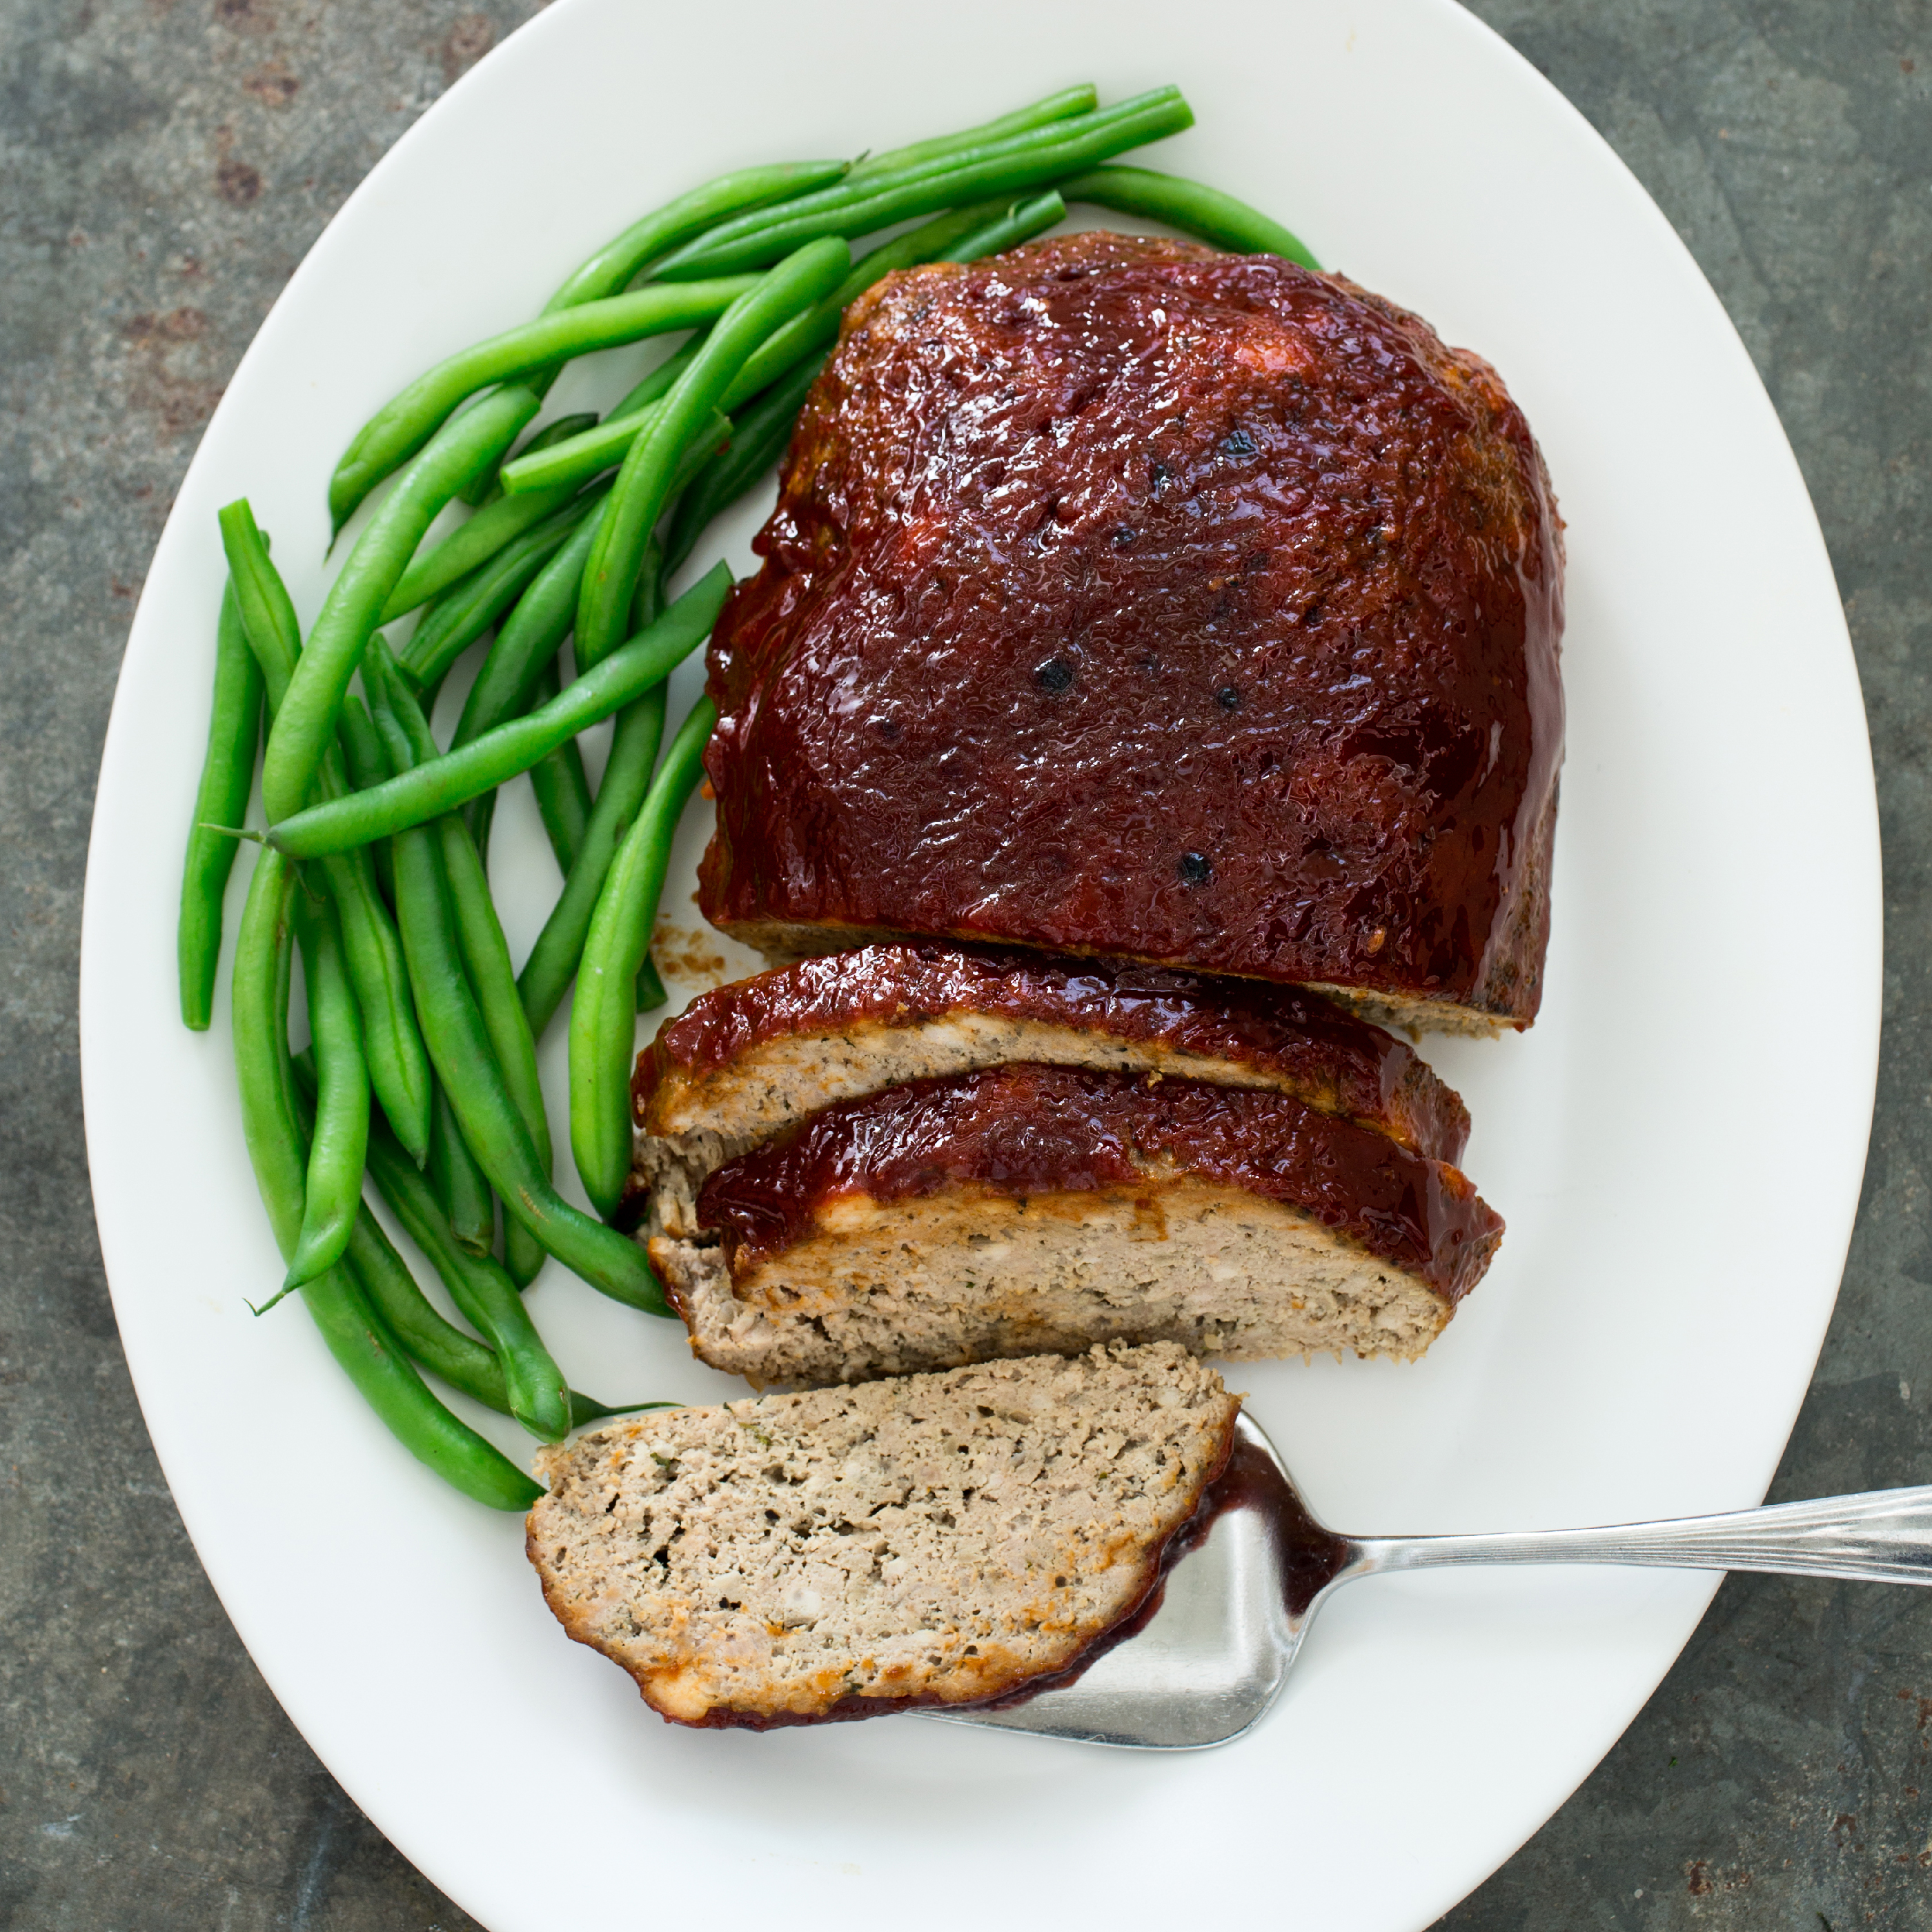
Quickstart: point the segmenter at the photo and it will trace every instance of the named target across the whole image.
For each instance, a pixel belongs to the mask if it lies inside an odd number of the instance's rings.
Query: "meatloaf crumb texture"
[[[1175,1340],[1196,1351],[1240,1359],[1340,1350],[1411,1359],[1423,1352],[1485,1269],[1502,1236],[1502,1223],[1458,1170],[1409,1152],[1383,1136],[1266,1091],[1017,1063],[952,1079],[914,1082],[823,1111],[794,1131],[719,1168],[699,1195],[697,1235],[653,1237],[650,1252],[703,1360],[763,1385],[826,1383],[1120,1340]]]
[[[540,1453],[537,1471],[549,1490],[528,1516],[527,1550],[550,1608],[572,1635],[628,1670],[652,1708],[681,1724],[752,1727],[861,1717],[914,1705],[961,1705],[1012,1693],[1034,1678],[1068,1670],[1094,1643],[1138,1609],[1157,1580],[1162,1551],[1227,1459],[1238,1405],[1214,1373],[1171,1344],[990,1364],[938,1374],[653,1414]]]
[[[1280,260],[1091,230],[971,265],[938,264],[889,276],[848,310],[838,347],[800,416],[754,577],[739,586],[713,634],[709,688],[721,714],[706,755],[718,817],[700,878],[705,916],[774,958],[846,948],[890,934],[997,940],[1329,988],[1398,1022],[1479,1032],[1529,1024],[1541,998],[1562,715],[1561,524],[1531,430],[1492,369],[1400,309],[1346,282]]]

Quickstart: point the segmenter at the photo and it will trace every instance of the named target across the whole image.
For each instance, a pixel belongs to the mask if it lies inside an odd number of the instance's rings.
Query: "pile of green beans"
[[[254,870],[238,935],[232,992],[235,1044],[244,1138],[278,1244],[292,1258],[304,1215],[307,1159],[287,1038],[295,871],[277,854],[264,854]],[[332,1353],[393,1434],[420,1460],[475,1499],[502,1509],[525,1510],[542,1492],[537,1484],[436,1400],[407,1360],[351,1268],[338,1263],[302,1286],[300,1293]]]
[[[1068,87],[979,126],[851,160],[789,162],[719,176],[646,214],[590,257],[532,320],[446,358],[379,408],[351,438],[328,484],[332,541],[359,525],[307,634],[245,500],[220,513],[228,578],[218,616],[212,720],[183,876],[177,954],[184,1022],[205,1030],[214,1010],[225,893],[256,772],[268,822],[236,932],[231,1005],[244,1134],[286,1274],[278,1294],[298,1295],[352,1382],[405,1448],[468,1496],[506,1510],[527,1508],[537,1486],[430,1390],[425,1373],[548,1441],[620,1410],[572,1390],[520,1294],[549,1256],[632,1308],[669,1312],[640,1245],[560,1195],[536,1044],[568,1000],[569,1142],[579,1180],[599,1215],[617,1208],[632,1159],[628,1084],[639,1016],[665,1000],[650,950],[673,844],[716,718],[705,698],[668,736],[668,676],[711,634],[733,583],[722,563],[672,598],[667,592],[716,518],[771,472],[854,301],[889,273],[931,262],[967,262],[1022,244],[1082,203],[1156,220],[1216,245],[1317,264],[1288,230],[1222,191],[1115,158],[1191,125],[1192,111],[1172,87],[1103,108],[1087,85]],[[518,971],[488,881],[488,844],[499,789],[527,772],[562,878],[556,902]],[[545,396],[567,363],[596,351],[682,334],[608,411],[543,416]],[[437,1312],[364,1198],[368,1181],[445,1288],[467,1330]],[[437,692],[467,653],[488,644],[447,746],[431,728]],[[593,790],[578,740],[608,718],[612,742]],[[299,956],[310,1046],[291,1052],[291,990]]]

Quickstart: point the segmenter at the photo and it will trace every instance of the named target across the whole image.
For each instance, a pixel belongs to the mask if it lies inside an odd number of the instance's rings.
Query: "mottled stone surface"
[[[390,1850],[314,1760],[257,1678],[205,1582],[160,1481],[117,1345],[92,1225],[80,1108],[73,983],[92,778],[134,592],[202,424],[264,311],[329,214],[423,106],[531,8],[328,0],[20,0],[0,13],[0,1143],[10,1184],[0,1198],[8,1262],[0,1288],[0,1928],[48,1932],[454,1932],[472,1924]],[[1816,500],[1849,611],[1872,725],[1886,839],[1888,970],[1878,1115],[1862,1216],[1838,1317],[1774,1493],[1786,1496],[1924,1479],[1932,1467],[1932,1254],[1927,1249],[1932,1049],[1924,935],[1932,896],[1932,579],[1922,539],[1932,362],[1932,6],[1907,0],[1478,0],[1480,11],[1577,103],[1655,195],[1712,279],[1764,374]],[[1570,1928],[1918,1928],[1932,1923],[1932,1598],[1872,1587],[1734,1579],[1658,1696],[1584,1788],[1525,1851],[1443,1922],[1456,1932],[1570,1932]]]

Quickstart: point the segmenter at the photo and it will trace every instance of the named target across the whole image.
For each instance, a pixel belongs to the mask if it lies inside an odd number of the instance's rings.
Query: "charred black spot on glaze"
[[[1038,687],[1050,694],[1060,694],[1070,688],[1076,680],[1073,668],[1064,658],[1054,658],[1042,663],[1034,670],[1034,681]]]
[[[1178,866],[1178,874],[1184,883],[1190,886],[1204,885],[1211,881],[1214,872],[1210,860],[1198,852],[1185,851],[1180,854]]]

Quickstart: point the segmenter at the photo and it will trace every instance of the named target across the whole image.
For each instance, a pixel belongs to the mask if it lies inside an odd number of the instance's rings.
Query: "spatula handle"
[[[1438,1565],[1519,1562],[1617,1564],[1829,1576],[1848,1579],[1932,1583],[1932,1486],[1892,1490],[1777,1505],[1739,1512],[1621,1526],[1488,1534],[1358,1540],[1357,1545],[1363,1570],[1407,1570]]]

